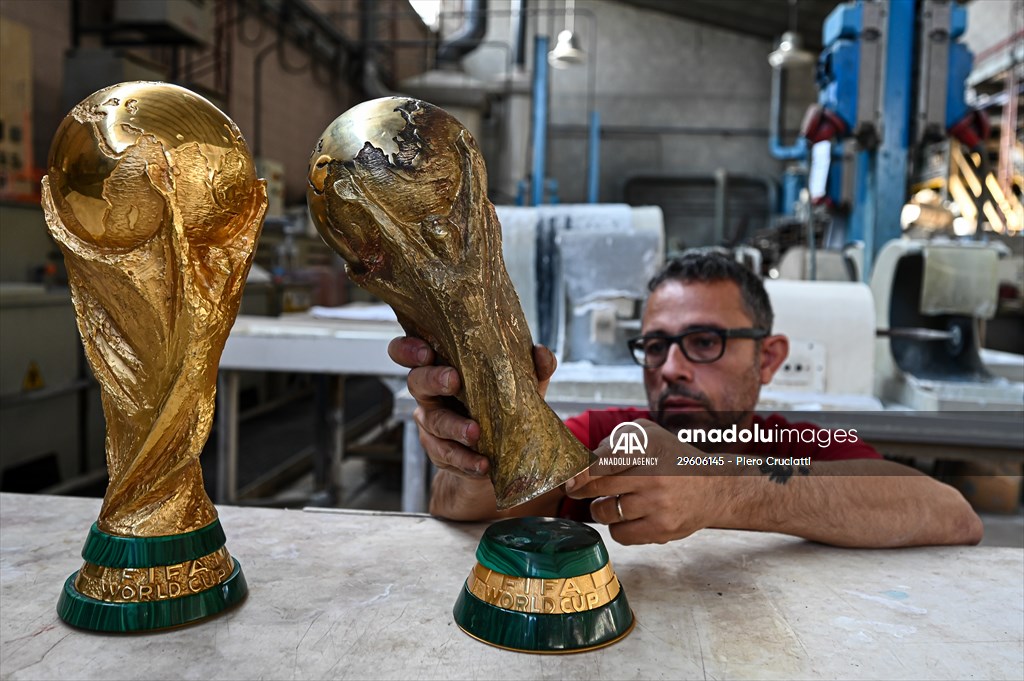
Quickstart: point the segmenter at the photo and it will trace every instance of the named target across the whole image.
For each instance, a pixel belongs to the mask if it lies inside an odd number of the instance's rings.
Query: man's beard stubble
[[[653,420],[667,430],[674,433],[683,428],[692,429],[716,429],[725,428],[737,423],[749,412],[728,411],[714,410],[706,395],[697,391],[693,391],[679,386],[671,386],[659,395],[656,407],[652,412]],[[703,409],[695,411],[667,408],[664,403],[671,397],[681,397],[698,402]]]
[[[742,393],[733,393],[734,399],[719,409],[715,409],[710,398],[704,393],[678,384],[670,385],[658,396],[657,403],[651,406],[652,419],[662,427],[674,434],[681,429],[701,430],[725,429],[746,421],[755,408],[760,392],[759,368],[755,366],[742,387]],[[665,408],[665,402],[674,395],[699,403],[703,409],[694,411]],[[711,452],[714,444],[703,448]]]

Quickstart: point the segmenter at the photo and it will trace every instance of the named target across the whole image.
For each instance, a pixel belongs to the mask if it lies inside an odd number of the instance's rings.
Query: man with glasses
[[[664,543],[709,527],[782,532],[833,545],[871,547],[977,543],[983,534],[980,520],[958,491],[909,467],[885,460],[863,441],[802,442],[700,445],[700,451],[680,441],[680,430],[744,429],[816,428],[811,424],[791,424],[777,414],[764,419],[754,413],[761,385],[768,384],[788,354],[788,338],[771,332],[773,315],[767,294],[758,276],[722,253],[696,250],[668,263],[650,282],[640,335],[628,343],[634,358],[643,368],[649,409],[592,410],[566,421],[567,426],[600,459],[616,460],[608,437],[619,423],[637,422],[648,438],[644,456],[660,462],[656,471],[625,465],[601,466],[585,471],[562,487],[502,514],[497,512],[493,488],[487,475],[489,461],[473,449],[480,434],[477,423],[442,407],[438,397],[457,394],[460,384],[456,369],[432,366],[433,352],[421,339],[395,338],[388,350],[394,361],[411,368],[407,384],[418,405],[415,415],[424,449],[439,470],[432,484],[430,510],[433,515],[458,520],[490,520],[509,514],[571,517],[608,524],[612,537],[623,544]],[[713,452],[750,455],[751,460],[811,461],[810,465],[749,465],[727,455],[716,465],[687,465],[695,456]],[[554,356],[538,345],[534,357],[542,395],[555,368]]]

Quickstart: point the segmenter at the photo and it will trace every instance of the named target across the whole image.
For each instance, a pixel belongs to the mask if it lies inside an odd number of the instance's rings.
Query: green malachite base
[[[127,633],[169,628],[196,622],[218,613],[242,601],[248,593],[246,581],[238,561],[234,559],[234,568],[227,580],[216,586],[201,592],[177,598],[128,603],[100,601],[80,594],[75,588],[76,572],[67,579],[57,606],[58,615],[69,625],[94,631]]]
[[[216,551],[225,545],[226,539],[219,518],[208,525],[188,533],[150,537],[135,537],[112,535],[101,531],[95,522],[92,526],[82,552],[83,559],[96,565],[115,568],[135,567],[140,568],[173,565],[200,558]]]
[[[507,609],[486,602],[476,597],[464,584],[454,608],[455,622],[468,634],[486,643],[515,651],[538,653],[560,653],[581,652],[611,644],[628,634],[634,626],[634,618],[623,590],[610,602],[595,608],[567,614],[530,613]],[[480,565],[501,574],[518,578],[565,579],[595,573],[608,565],[609,558],[600,533],[586,525],[565,519],[528,517],[504,520],[493,524],[484,532],[475,555]]]
[[[476,556],[481,565],[502,574],[530,578],[557,579],[592,573],[604,567],[610,561],[599,532],[587,526],[567,519],[524,517],[496,522],[487,528],[478,546]]]
[[[76,588],[77,571],[67,579],[57,605],[58,616],[71,626],[102,632],[136,632],[177,627],[202,620],[241,602],[248,593],[247,584],[239,563],[232,558],[234,569],[225,581],[203,591],[178,597],[129,602],[102,601],[80,593]],[[151,537],[130,537],[103,533],[94,522],[82,551],[82,556],[88,564],[114,569],[133,568],[141,570],[196,561],[224,547],[226,539],[219,519],[195,531],[181,534]]]
[[[564,653],[583,652],[612,644],[626,636],[634,627],[634,618],[623,590],[610,604],[597,609],[562,615],[525,613],[508,610],[491,605],[477,598],[464,586],[454,608],[455,621],[464,632],[485,643],[514,651],[536,653]]]

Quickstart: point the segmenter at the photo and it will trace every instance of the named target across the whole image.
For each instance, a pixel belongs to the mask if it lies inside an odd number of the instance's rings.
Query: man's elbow
[[[952,545],[977,545],[983,539],[984,527],[981,519],[961,493],[950,486],[948,492],[952,498],[951,507],[948,513],[949,523],[948,530],[949,534],[948,543]]]
[[[965,499],[963,503],[964,508],[961,512],[957,523],[956,532],[957,540],[953,543],[967,545],[978,545],[984,536],[984,527],[981,519]]]

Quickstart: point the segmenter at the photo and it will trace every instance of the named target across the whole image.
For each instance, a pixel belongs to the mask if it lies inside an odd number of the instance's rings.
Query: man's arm
[[[806,475],[771,475],[755,467],[747,467],[746,474],[733,479],[732,504],[724,518],[724,527],[780,532],[838,546],[883,548],[930,545],[976,544],[982,539],[983,528],[980,520],[963,496],[955,489],[907,466],[884,459],[814,462]]]
[[[421,443],[427,455],[438,470],[432,481],[429,510],[432,515],[449,519],[470,521],[491,520],[503,517],[531,515],[553,516],[564,493],[559,488],[507,511],[499,512],[493,487],[489,477],[490,461],[475,450],[480,434],[478,423],[447,408],[441,398],[457,395],[461,385],[459,374],[453,367],[431,366],[436,357],[428,344],[417,338],[406,337],[392,340],[387,351],[396,363],[409,368],[408,387],[418,406],[414,412]],[[534,360],[542,397],[555,368],[555,358],[548,349],[537,345],[534,349]]]
[[[649,434],[648,456],[656,456],[663,468],[654,475],[621,468],[600,476],[592,471],[584,472],[565,486],[573,498],[596,498],[590,509],[595,520],[609,525],[612,537],[623,544],[662,543],[684,537],[707,527],[780,532],[841,547],[887,547],[950,544],[976,544],[982,537],[981,521],[958,491],[906,466],[882,460],[856,460],[813,463],[810,467],[762,468],[737,466],[684,468],[674,466],[676,455],[695,453],[667,431],[650,422],[640,420]],[[597,457],[610,455],[605,442],[594,452]]]

